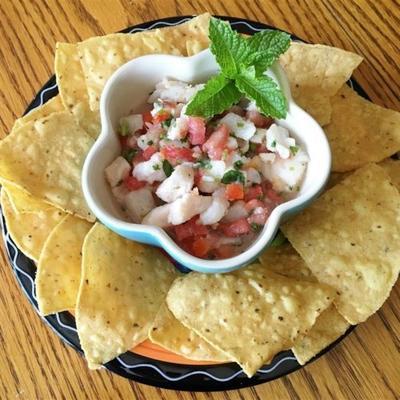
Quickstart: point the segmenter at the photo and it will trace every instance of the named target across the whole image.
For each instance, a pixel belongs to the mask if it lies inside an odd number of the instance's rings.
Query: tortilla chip
[[[328,182],[326,186],[326,189],[329,189],[333,187],[339,183],[351,174],[354,171],[350,171],[348,172],[342,172],[344,173],[336,172],[331,172]]]
[[[306,335],[299,336],[292,348],[292,350],[300,364],[304,365],[309,360],[319,353],[330,344],[344,334],[350,325],[340,314],[336,309],[334,305],[331,305],[318,317],[315,323]],[[267,269],[291,278],[301,280],[313,282],[317,281],[304,261],[290,244],[286,244],[275,248],[269,248],[259,257],[263,267]]]
[[[384,169],[373,163],[362,168],[325,193],[308,208],[295,218],[281,227],[286,236],[305,261],[318,280],[334,287],[338,296],[334,301],[339,312],[352,324],[362,322],[379,309],[389,295],[392,287],[396,280],[400,269],[400,248],[398,244],[400,239],[400,194],[393,185]]]
[[[208,46],[208,27],[210,16],[207,12],[181,25],[130,34],[117,33],[99,37],[94,37],[77,44],[82,67],[84,72],[91,110],[98,110],[101,92],[107,80],[118,67],[137,57],[149,54],[170,54],[188,56]]]
[[[36,286],[37,299],[40,313],[46,315],[75,308],[80,281],[81,271],[82,247],[85,237],[93,225],[88,222],[70,215],[66,215],[53,230],[48,237],[43,248],[39,259],[35,282]]]
[[[31,121],[13,132],[0,142],[0,179],[10,182],[27,191],[36,197],[49,202],[53,205],[74,214],[93,222],[95,218],[91,213],[84,199],[81,188],[81,169],[87,153],[94,142],[75,122],[72,116],[66,111],[62,112],[54,113],[47,117],[40,119],[35,122]]]
[[[212,346],[193,331],[187,328],[177,320],[169,310],[165,303],[161,307],[157,315],[149,332],[149,336],[151,341],[163,347],[172,352],[192,360],[203,361],[229,362],[230,361],[226,355]]]
[[[19,213],[35,213],[43,211],[50,210],[54,209],[54,207],[40,199],[37,198],[15,185],[9,182],[1,182],[2,186],[6,189],[8,196],[9,201],[12,207],[14,212]]]
[[[400,113],[395,111],[383,108],[368,101],[359,95],[345,84],[340,90],[337,95],[332,98],[332,121],[325,129],[332,151],[333,161],[332,170],[342,172],[356,169],[370,162],[378,162],[400,150]]]
[[[13,130],[21,127],[29,122],[37,120],[48,116],[54,112],[63,111],[64,107],[62,103],[59,94],[58,96],[53,97],[46,102],[42,105],[35,108],[28,113],[24,116],[16,120],[12,129]]]
[[[334,305],[332,305],[327,309],[317,318],[316,322],[310,331],[304,337],[300,337],[292,348],[293,353],[300,364],[303,365],[344,334],[350,325],[340,314]]]
[[[50,210],[44,210],[40,212],[27,214],[20,214],[15,212],[12,207],[6,190],[3,188],[1,191],[1,204],[8,231],[11,237],[19,249],[27,256],[37,262],[38,261],[44,244],[51,231],[60,221],[66,215],[54,207]]]
[[[56,47],[55,62],[55,70],[60,96],[64,105],[65,109],[69,110],[74,116],[79,125],[91,136],[96,139],[100,131],[100,116],[98,111],[94,112],[90,110],[85,78],[79,58],[78,50],[76,44],[62,43],[57,43]]]
[[[317,282],[317,279],[313,275],[311,271],[290,243],[286,243],[277,247],[270,247],[260,255],[259,259],[261,264],[270,271],[283,275],[290,278],[312,282]],[[246,271],[246,267],[238,271],[239,272]]]
[[[400,191],[400,160],[388,159],[387,159],[380,163],[380,166],[384,168],[389,175],[392,182],[399,191]]]
[[[321,45],[315,45],[293,42],[287,52],[280,57],[281,64],[285,70],[289,80],[293,97],[300,107],[301,107],[315,118],[322,127],[331,121],[331,111],[330,98],[335,95],[343,84],[350,78],[353,71],[362,62],[362,57],[356,54],[340,49],[333,47]]]
[[[190,273],[174,282],[167,296],[167,303],[174,316],[184,324],[240,365],[249,377],[255,374],[258,368],[271,360],[279,351],[290,348],[298,336],[305,333],[311,328],[319,314],[330,305],[333,299],[333,293],[328,287],[315,283],[293,280],[269,271],[249,268],[246,272],[246,276],[242,277],[232,274],[210,274]]]
[[[102,225],[97,223],[89,232],[84,242],[83,249],[82,272],[81,282],[76,309],[76,322],[81,345],[83,349],[90,368],[96,368],[128,350],[145,340],[148,336],[148,332],[171,284],[177,275],[175,268],[158,249],[127,240],[115,234]]]

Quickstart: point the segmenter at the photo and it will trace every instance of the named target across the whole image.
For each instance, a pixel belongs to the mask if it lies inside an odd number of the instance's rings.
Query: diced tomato
[[[263,190],[261,185],[255,185],[246,189],[244,198],[246,202],[255,199],[261,200],[263,197]]]
[[[153,117],[150,111],[145,111],[147,112],[142,113],[142,116],[144,124],[147,123],[152,123],[153,121]]]
[[[225,124],[221,124],[218,129],[213,132],[206,142],[202,146],[203,151],[207,152],[210,159],[217,160],[221,160],[223,152],[226,147],[229,136],[229,128]]]
[[[267,180],[263,180],[261,183],[262,188],[264,193],[266,193],[269,189],[273,189],[271,188],[273,187],[271,182]]]
[[[245,218],[242,218],[235,221],[229,223],[221,224],[220,223],[220,227],[225,235],[229,237],[236,237],[250,232],[250,226],[248,222]]]
[[[128,139],[128,136],[123,136],[119,135],[119,139],[122,149],[124,149],[128,147],[127,143]]]
[[[146,182],[142,181],[140,181],[134,177],[133,176],[129,176],[124,179],[123,183],[126,188],[131,191],[134,191],[144,187],[146,184]]]
[[[246,116],[250,121],[252,121],[257,128],[267,128],[272,125],[273,121],[273,119],[265,117],[262,114],[255,110],[250,110],[252,111],[247,111]]]
[[[270,215],[270,211],[269,208],[265,207],[258,207],[256,208],[255,208],[253,213],[247,218],[247,221],[251,224],[264,225],[267,220],[269,215]]]
[[[193,152],[192,150],[188,148],[178,147],[171,145],[166,145],[168,146],[164,146],[161,150],[161,154],[172,164],[175,165],[179,163],[179,162],[188,161],[194,161]]]
[[[244,189],[242,184],[238,183],[231,183],[226,186],[225,192],[225,196],[227,200],[232,201],[236,200],[240,200],[244,198]]]
[[[250,212],[256,208],[263,207],[266,205],[260,200],[256,199],[253,199],[249,201],[245,204],[245,209],[249,212]]]
[[[188,237],[190,238],[186,238],[182,240],[180,240],[176,239],[177,244],[184,250],[189,253],[191,254],[192,252],[193,237]]]
[[[208,234],[208,230],[207,226],[197,223],[199,217],[194,217],[186,222],[182,224],[175,226],[175,234],[178,241],[180,242],[185,239],[192,237],[199,236],[204,236]]]
[[[200,145],[204,143],[205,141],[205,137],[206,130],[205,121],[203,118],[199,117],[189,117],[188,122],[189,141],[193,145]]]
[[[265,191],[265,196],[274,203],[276,204],[280,204],[283,202],[283,198],[273,189],[271,188]]]
[[[155,146],[149,146],[143,151],[142,155],[144,160],[146,161],[150,159],[153,154],[157,152],[157,150]]]
[[[163,109],[162,108],[153,118],[153,123],[156,124],[160,123],[164,121],[165,121],[171,117],[171,114],[165,110]]]
[[[235,252],[235,250],[234,246],[230,245],[222,245],[215,249],[215,252],[217,256],[217,258],[222,259],[229,258],[233,256]]]
[[[197,257],[201,258],[206,256],[210,250],[212,246],[212,244],[209,239],[208,239],[204,237],[199,237],[194,240],[192,247],[192,254]]]

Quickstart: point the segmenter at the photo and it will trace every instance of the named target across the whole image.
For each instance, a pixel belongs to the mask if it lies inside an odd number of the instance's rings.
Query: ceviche
[[[141,114],[131,114],[121,118],[118,132],[123,152],[104,171],[114,195],[129,219],[136,223],[154,225],[164,228],[181,247],[193,255],[203,258],[229,258],[239,253],[252,242],[263,227],[272,211],[277,205],[295,196],[299,190],[307,166],[308,156],[287,130],[259,112],[254,102],[243,99],[226,111],[211,118],[194,117],[185,114],[187,103],[203,85],[191,85],[184,82],[165,79],[157,84],[148,101],[153,105],[152,109]]]

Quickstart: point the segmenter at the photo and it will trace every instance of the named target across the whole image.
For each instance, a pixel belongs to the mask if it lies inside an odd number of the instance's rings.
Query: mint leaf
[[[249,57],[250,53],[250,49],[246,40],[246,39],[233,30],[229,24],[221,20],[215,18],[211,18],[209,28],[209,36],[211,43],[211,52],[214,54],[223,74],[230,78],[234,78],[240,69],[240,65],[244,63]]]
[[[248,97],[256,102],[257,107],[266,115],[276,118],[285,118],[287,111],[287,102],[282,92],[278,86],[270,77],[262,75],[257,77],[254,72],[254,68],[250,68],[241,72],[236,78],[235,83],[238,89]]]
[[[228,79],[221,74],[211,78],[206,84],[204,88],[198,92],[195,96],[189,103],[185,112],[188,115],[192,115],[201,116],[207,118],[211,117],[224,111],[235,103],[239,101],[242,96],[238,89],[235,86],[234,82]]]
[[[273,64],[275,60],[289,48],[291,40],[290,39],[290,35],[284,32],[269,30],[265,30],[257,33],[247,40],[251,53],[251,64],[255,67],[257,74],[263,73]]]

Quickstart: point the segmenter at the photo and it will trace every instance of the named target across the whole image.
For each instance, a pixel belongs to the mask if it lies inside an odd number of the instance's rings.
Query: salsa
[[[274,207],[296,195],[300,189],[308,161],[308,155],[291,135],[289,131],[261,113],[253,102],[243,99],[223,113],[208,119],[184,114],[188,103],[203,85],[190,85],[184,82],[165,79],[157,84],[148,101],[152,106],[152,110],[139,114],[130,114],[120,119],[118,133],[121,145],[121,154],[105,170],[105,175],[115,198],[128,218],[134,222],[162,227],[185,250],[198,258],[219,259],[231,257],[240,253],[252,242],[263,228]]]

